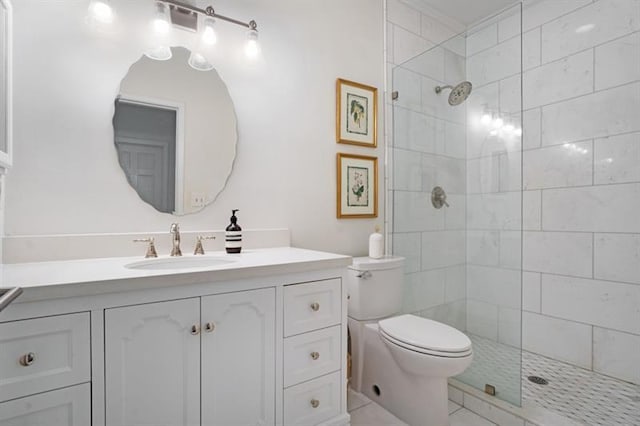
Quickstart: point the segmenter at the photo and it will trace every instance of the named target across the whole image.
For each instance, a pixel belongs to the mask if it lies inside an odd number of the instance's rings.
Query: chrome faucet
[[[170,255],[171,256],[182,256],[181,250],[180,247],[180,239],[179,224],[177,223],[172,223],[170,228],[170,232],[172,235],[172,249]]]

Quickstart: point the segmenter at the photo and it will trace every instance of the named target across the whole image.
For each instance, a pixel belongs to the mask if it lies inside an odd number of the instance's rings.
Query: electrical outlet
[[[205,198],[204,194],[200,193],[193,192],[192,194],[191,192],[191,207],[195,208],[200,207],[204,207],[205,203]]]

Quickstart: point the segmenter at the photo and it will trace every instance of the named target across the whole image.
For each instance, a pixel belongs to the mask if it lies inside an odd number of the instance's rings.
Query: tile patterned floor
[[[519,351],[511,347],[472,335],[475,359],[472,365],[459,379],[476,387],[483,388],[485,382],[483,378],[490,377],[500,396],[508,400],[519,399],[520,382],[513,380],[519,370],[522,362],[522,398],[524,403],[532,403],[587,425],[619,426],[640,425],[640,386],[629,383],[532,353],[523,351],[521,358]],[[549,381],[548,385],[537,385],[527,380],[530,375],[541,376]]]
[[[363,395],[355,392],[349,389],[348,394],[348,410],[351,416],[351,426],[408,426],[398,419],[379,405],[373,402]],[[449,414],[450,426],[495,426],[495,424],[483,418],[453,402],[449,400]]]

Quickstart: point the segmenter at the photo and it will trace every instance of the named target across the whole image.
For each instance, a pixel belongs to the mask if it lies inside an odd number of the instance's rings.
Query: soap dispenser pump
[[[231,223],[226,229],[226,233],[225,246],[226,252],[231,254],[240,253],[242,246],[242,238],[241,227],[237,223],[237,218],[235,213],[240,210],[236,209],[232,209],[232,215],[230,219]]]

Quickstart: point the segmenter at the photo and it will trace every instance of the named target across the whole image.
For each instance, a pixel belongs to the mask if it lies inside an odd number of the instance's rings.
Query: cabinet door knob
[[[214,331],[215,329],[215,324],[212,322],[207,322],[205,325],[205,332],[207,332],[209,333]]]
[[[320,308],[320,307],[319,303],[315,302],[314,302],[312,303],[311,303],[310,307],[312,310],[317,312]]]
[[[26,354],[22,356],[21,356],[19,361],[22,366],[27,367],[31,365],[35,362],[35,353],[31,352],[30,352]]]
[[[200,329],[199,325],[192,325],[190,331],[192,335],[198,335],[200,331]]]
[[[319,404],[320,406],[320,401],[316,399],[311,399],[310,403],[313,408],[318,408]]]
[[[318,360],[320,355],[319,352],[314,352],[316,351],[312,352],[311,353],[310,355],[313,360]]]

